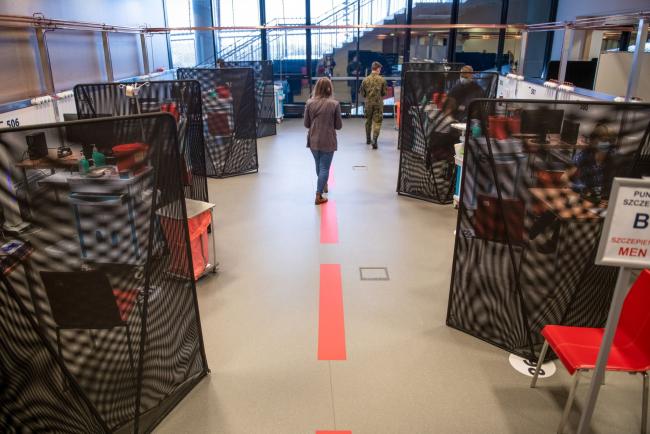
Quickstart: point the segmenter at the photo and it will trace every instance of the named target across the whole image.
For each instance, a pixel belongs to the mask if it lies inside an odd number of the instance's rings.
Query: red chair
[[[643,270],[630,290],[625,300],[606,367],[606,371],[619,371],[633,373],[641,373],[643,377],[642,416],[641,433],[646,434],[648,393],[648,371],[650,371],[650,303],[650,270]],[[557,433],[562,433],[572,407],[579,379],[580,373],[595,368],[604,328],[592,328],[546,325],[541,332],[545,339],[531,385],[534,389],[537,381],[541,365],[550,346],[557,355],[569,373],[575,376]]]

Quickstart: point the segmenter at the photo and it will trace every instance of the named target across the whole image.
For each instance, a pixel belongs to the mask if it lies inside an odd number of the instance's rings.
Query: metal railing
[[[374,24],[395,19],[397,15],[405,13],[405,8],[398,8],[402,4],[396,0],[362,0],[359,5],[355,2],[342,2],[339,7],[324,13],[312,19],[312,26],[333,26],[362,24]],[[256,32],[245,31],[245,35],[241,36],[242,31],[220,31],[217,37],[219,41],[216,57],[228,61],[259,60],[261,56],[261,35]],[[303,59],[307,56],[303,29],[284,29],[280,30],[268,29],[267,34],[267,46],[270,59]],[[362,29],[358,30],[349,28],[337,29],[330,28],[321,30],[312,30],[312,58],[319,58],[334,51],[348,43],[354,42],[357,35],[361,37],[372,29]],[[275,18],[267,22],[267,26],[304,26],[305,18],[290,18]],[[452,0],[414,0],[414,8],[419,4],[451,4]],[[208,66],[215,64],[215,58],[211,58],[196,66]]]
[[[321,15],[312,20],[312,25],[321,26],[331,26],[348,25],[362,23],[374,23],[381,20],[390,18],[400,10],[394,10],[395,0],[362,0],[359,5],[355,3],[342,3],[338,8]],[[300,59],[306,57],[305,36],[304,30],[300,29],[293,31],[289,29],[278,30],[268,29],[267,34],[267,45],[270,59]],[[245,36],[239,37],[233,32],[220,32],[219,36],[221,49],[217,53],[217,57],[229,61],[254,60],[260,57],[257,53],[261,53],[261,42],[260,35],[249,33]],[[353,41],[357,34],[356,30],[349,28],[345,29],[326,29],[312,32],[312,55],[317,58]],[[305,22],[304,18],[276,18],[267,22],[267,26],[304,26]],[[214,65],[215,59],[209,59],[198,66]],[[368,30],[361,29],[358,33],[362,37]],[[229,42],[223,45],[224,40]]]

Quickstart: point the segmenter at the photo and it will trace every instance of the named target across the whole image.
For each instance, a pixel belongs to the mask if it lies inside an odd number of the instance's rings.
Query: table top
[[[192,218],[215,207],[215,204],[207,202],[199,201],[187,198],[185,198],[186,210],[188,219]],[[181,218],[177,213],[177,210],[174,209],[174,204],[168,205],[156,211],[157,214],[163,216],[170,218],[177,219],[177,220]]]
[[[603,208],[600,208],[593,203],[582,198],[579,193],[575,192],[569,188],[530,188],[529,190],[533,197],[542,203],[560,218],[566,220],[597,220],[603,218],[602,212]]]
[[[35,160],[26,159],[20,162],[16,163],[16,167],[20,168],[29,169],[51,169],[63,167],[68,168],[78,168],[79,163],[79,159],[73,155],[70,156],[59,158],[46,157],[41,159]]]

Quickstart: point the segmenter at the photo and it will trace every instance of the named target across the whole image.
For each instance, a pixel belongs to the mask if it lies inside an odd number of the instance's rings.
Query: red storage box
[[[171,102],[173,103],[163,103],[161,106],[161,111],[171,113],[175,118],[177,122],[179,121],[180,117],[180,115],[176,103]]]
[[[222,85],[220,85],[216,87],[216,91],[219,98],[231,98],[231,94],[230,87]]]
[[[187,220],[191,249],[193,270],[193,276],[196,281],[206,269],[209,262],[208,237],[208,228],[211,222],[211,212],[207,210]],[[182,275],[186,275],[188,268],[183,226],[184,221],[167,217],[161,216],[161,224],[168,243],[172,258],[171,272]]]
[[[114,155],[117,160],[117,166],[118,172],[132,172],[133,174],[137,174],[145,168],[146,164],[148,145],[141,143],[131,143],[129,144],[123,144],[115,146],[112,149]]]
[[[507,123],[510,134],[520,134],[521,130],[521,118],[517,117],[509,117]]]
[[[231,135],[232,131],[230,127],[230,121],[228,112],[220,111],[222,112],[213,112],[207,113],[207,120],[208,130],[211,135],[226,136]]]
[[[495,116],[489,115],[489,137],[494,138],[500,140],[504,140],[508,138],[508,133],[507,128],[508,122],[508,118],[501,116]]]

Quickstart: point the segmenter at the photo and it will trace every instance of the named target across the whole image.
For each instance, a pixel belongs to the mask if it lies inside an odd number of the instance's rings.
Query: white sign
[[[650,267],[650,180],[622,178],[615,178],[612,187],[608,209],[596,259],[596,264],[634,268],[645,268]]]

